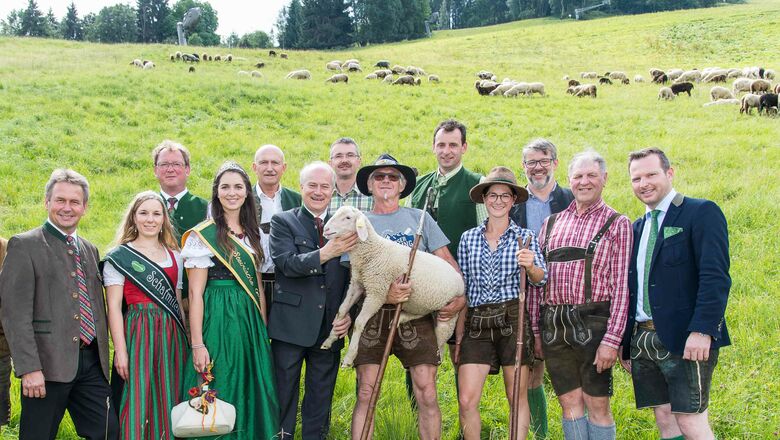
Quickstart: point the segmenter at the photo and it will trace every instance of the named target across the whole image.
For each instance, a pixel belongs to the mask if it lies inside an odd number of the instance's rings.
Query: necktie
[[[176,197],[170,197],[167,199],[168,203],[168,210],[169,216],[172,216],[175,210],[175,206],[178,200]]]
[[[658,230],[658,216],[661,211],[657,210],[653,210],[649,213],[651,217],[649,237],[647,242],[644,269],[643,292],[643,311],[647,316],[652,317],[649,297],[649,275],[654,247],[657,240]]]
[[[67,244],[72,248],[74,258],[76,265],[75,277],[78,285],[79,294],[80,316],[80,338],[85,345],[89,345],[94,339],[96,335],[94,320],[91,304],[87,291],[85,277],[81,262],[80,253],[77,244],[72,236],[67,236]]]
[[[315,222],[315,225],[318,233],[319,245],[321,247],[323,247],[325,243],[324,244],[323,229],[323,221],[320,217],[316,217],[314,218]]]

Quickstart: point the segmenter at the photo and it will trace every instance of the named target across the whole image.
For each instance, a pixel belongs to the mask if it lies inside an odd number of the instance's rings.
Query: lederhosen
[[[555,356],[562,356],[559,360],[569,362],[582,362],[582,351],[596,351],[606,331],[607,323],[610,316],[610,301],[592,301],[592,264],[599,243],[619,214],[613,213],[590,241],[585,248],[567,246],[551,250],[548,247],[557,215],[553,214],[549,217],[545,233],[546,239],[542,251],[548,266],[552,263],[584,260],[585,264],[583,280],[584,304],[568,304],[546,305],[549,282],[545,287],[540,323],[543,350],[546,358],[555,361]],[[557,380],[552,380],[558,396],[578,386],[564,386]],[[572,360],[568,359],[567,347],[572,349]],[[551,379],[553,369],[548,361],[548,367],[551,371]]]

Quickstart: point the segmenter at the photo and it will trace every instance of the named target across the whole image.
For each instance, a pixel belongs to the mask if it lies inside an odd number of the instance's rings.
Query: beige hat
[[[510,187],[516,197],[515,203],[520,203],[525,202],[528,198],[528,193],[526,189],[517,185],[517,181],[515,175],[509,168],[502,166],[498,166],[493,168],[483,180],[482,182],[476,185],[470,190],[469,195],[472,201],[479,204],[484,203],[483,196],[486,192],[488,188],[494,184],[503,184]]]

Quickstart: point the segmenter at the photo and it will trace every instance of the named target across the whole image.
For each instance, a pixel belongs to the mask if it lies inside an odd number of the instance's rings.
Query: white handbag
[[[232,432],[235,424],[235,407],[231,404],[216,398],[210,404],[201,397],[196,397],[180,403],[171,410],[171,419],[174,436],[184,438],[222,435]],[[201,408],[206,408],[205,412]]]

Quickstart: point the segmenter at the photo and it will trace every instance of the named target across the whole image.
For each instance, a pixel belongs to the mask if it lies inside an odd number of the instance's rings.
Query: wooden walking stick
[[[525,267],[520,267],[520,280],[518,298],[518,308],[517,335],[514,377],[512,400],[512,404],[510,410],[510,440],[518,440],[520,437],[520,420],[518,411],[520,399],[520,384],[523,377],[521,373],[524,344],[524,328],[525,308],[526,286],[526,271]],[[527,237],[524,243],[521,238],[518,238],[518,244],[520,249],[528,249],[530,242],[530,237]]]
[[[360,438],[362,440],[368,440],[371,434],[375,411],[385,370],[388,362],[391,349],[399,323],[402,303],[398,303],[395,308],[393,317],[382,359],[370,398],[369,404]],[[426,198],[425,210],[423,209],[421,218],[409,256],[407,271],[405,273],[402,278],[402,283],[408,283],[414,263],[415,257],[421,241],[425,219],[427,212],[428,204],[431,203],[433,188],[429,188]]]

